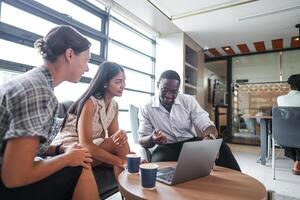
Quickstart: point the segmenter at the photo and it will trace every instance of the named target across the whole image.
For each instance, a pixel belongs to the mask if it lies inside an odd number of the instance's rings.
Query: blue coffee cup
[[[153,163],[145,163],[140,165],[140,170],[141,184],[144,189],[155,189],[158,165]]]
[[[140,156],[136,154],[128,154],[127,156],[126,154],[127,160],[127,171],[132,174],[136,174],[139,173],[140,160]]]

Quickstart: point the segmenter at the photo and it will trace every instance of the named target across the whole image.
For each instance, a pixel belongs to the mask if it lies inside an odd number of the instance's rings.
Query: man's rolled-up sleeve
[[[138,115],[139,121],[139,128],[138,132],[140,137],[148,136],[152,134],[154,130],[154,128],[151,121],[147,111],[147,107],[146,106],[141,108],[140,107]]]
[[[209,115],[198,103],[195,98],[191,97],[190,101],[191,117],[193,124],[203,133],[207,127],[208,128],[210,126],[214,126],[214,123],[210,120]]]

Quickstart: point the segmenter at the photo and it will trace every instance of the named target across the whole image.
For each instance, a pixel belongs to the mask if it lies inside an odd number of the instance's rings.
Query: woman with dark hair
[[[85,93],[71,106],[66,117],[65,118],[60,132],[54,140],[54,144],[68,146],[75,142],[78,142],[87,147],[96,161],[94,164],[106,163],[114,166],[115,178],[123,171],[126,164],[126,156],[130,151],[125,131],[119,130],[118,119],[118,104],[112,99],[116,96],[121,96],[125,87],[125,76],[123,68],[119,64],[111,62],[103,62],[100,66],[96,74]]]
[[[76,30],[69,26],[57,26],[51,30],[45,37],[36,41],[35,46],[39,51],[43,58],[43,64],[40,66],[6,83],[0,87],[0,161],[1,172],[0,181],[0,195],[1,199],[29,199],[33,200],[57,199],[61,200],[70,199],[99,199],[97,187],[90,165],[92,161],[91,156],[87,148],[77,144],[64,148],[57,146],[49,145],[56,134],[53,128],[58,111],[58,102],[54,94],[54,87],[65,81],[78,82],[82,74],[88,70],[88,61],[90,57],[90,42]],[[45,159],[36,159],[36,156],[45,157]]]
[[[287,81],[290,86],[290,92],[286,95],[280,96],[277,98],[277,102],[278,106],[293,106],[300,107],[300,74],[292,74],[288,79],[288,81]],[[292,170],[293,174],[298,175],[300,175],[300,149],[294,148],[285,148],[285,155],[290,158],[294,160],[295,162]]]

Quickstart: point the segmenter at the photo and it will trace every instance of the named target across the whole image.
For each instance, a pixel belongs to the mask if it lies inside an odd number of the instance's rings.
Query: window
[[[87,77],[92,78],[94,77],[99,67],[99,65],[89,63],[88,65],[89,69],[89,71],[87,72],[85,72],[83,76]]]
[[[32,32],[42,36],[46,35],[49,30],[57,25],[57,24],[51,22],[43,19],[35,15],[19,9],[5,3],[1,3],[1,21],[14,26],[25,30],[29,30]]]
[[[152,43],[147,40],[139,35],[127,29],[124,30],[124,28],[120,23],[116,23],[119,21],[114,20],[116,21],[110,21],[110,25],[109,27],[110,29],[109,36],[122,43],[148,55],[152,56],[152,51],[153,47]]]
[[[124,18],[124,17],[113,11],[111,11],[111,15],[115,18],[127,25],[127,27],[131,27],[133,31],[134,30],[137,31],[139,33],[144,36],[149,38],[150,39],[154,39],[153,36],[142,28],[141,28],[133,23],[134,22],[131,22]]]
[[[113,61],[137,70],[141,70],[141,69],[146,73],[152,74],[153,72],[153,66],[152,68],[153,63],[149,57],[142,56],[141,54],[136,53],[117,44],[112,42],[109,42],[108,51],[108,59],[109,61]]]
[[[26,46],[22,45],[12,42],[1,39],[0,38],[0,42],[1,50],[0,59],[21,63],[33,66],[37,66],[41,64],[42,63],[42,59],[38,56],[38,53],[36,49]]]
[[[139,107],[140,106],[145,104],[150,98],[152,94],[143,93],[136,91],[125,90],[123,93],[122,97],[116,97],[115,99],[118,103],[119,104],[119,108],[123,110],[123,109],[127,109],[129,108],[129,104],[133,104]]]
[[[56,0],[50,1],[40,0],[38,1],[33,1],[29,3],[25,1],[0,1],[0,15],[1,13],[0,24],[2,32],[0,36],[1,53],[0,56],[0,63],[8,61],[19,64],[19,66],[25,65],[38,66],[42,63],[41,57],[37,56],[37,50],[33,49],[33,44],[36,39],[44,35],[52,28],[59,24],[64,24],[71,25],[84,34],[92,44],[91,50],[93,59],[93,63],[99,63],[104,60],[104,51],[107,41],[107,36],[103,33],[104,31],[107,18],[107,12],[95,6],[91,3],[83,1],[76,1],[72,2],[64,0]],[[87,77],[92,78],[99,66],[90,67],[90,72],[86,73]],[[20,69],[21,73],[27,71],[27,67],[25,70]],[[69,16],[73,13],[76,13],[76,16]],[[2,77],[2,81],[7,80]],[[82,4],[82,8],[78,6]],[[17,14],[18,18],[15,17]]]
[[[0,85],[4,84],[5,82],[10,80],[20,74],[21,73],[15,72],[14,72],[6,70],[0,70]]]
[[[129,121],[128,106],[130,104],[140,105],[141,101],[143,105],[154,93],[155,51],[155,40],[151,35],[139,27],[113,12],[111,18],[108,17],[108,13],[105,7],[96,0],[75,0],[71,1],[65,0],[55,0],[13,1],[5,1],[0,0],[0,25],[1,29],[0,40],[0,84],[41,64],[42,60],[40,56],[37,56],[37,50],[33,48],[33,44],[37,38],[45,35],[49,30],[57,25],[62,24],[71,25],[87,37],[92,44],[91,49],[92,56],[89,65],[89,71],[85,73],[78,84],[65,82],[56,87],[54,92],[59,101],[71,100],[75,101],[86,90],[89,85],[89,81],[94,77],[102,60],[107,60],[116,62],[123,66],[126,74],[126,87],[122,97],[115,100],[119,103],[120,112],[119,116],[120,122],[120,127],[130,131]],[[109,24],[109,38],[106,32],[108,22]]]
[[[126,81],[126,88],[121,98],[116,98],[120,108],[119,119],[120,128],[130,130],[129,111],[128,113],[129,104],[133,104],[137,106],[140,106],[146,103],[154,93],[154,83],[155,49],[155,41],[152,36],[114,12],[111,12],[112,15],[109,27],[108,60],[116,62],[122,65],[125,69]]]
[[[59,102],[70,100],[75,101],[82,95],[89,85],[90,84],[84,83],[76,83],[64,82],[54,88],[54,93],[56,96]]]
[[[145,91],[150,93],[152,91],[153,87],[153,80],[151,77],[151,76],[143,74],[143,73],[133,71],[129,69],[125,69],[126,81],[126,88],[131,88],[136,90]],[[144,84],[141,84],[142,83]]]
[[[89,26],[101,31],[101,28],[102,22],[101,18],[87,11],[68,1],[54,0],[48,1],[50,0],[36,0],[44,5],[64,14],[69,17],[69,18],[74,19]]]

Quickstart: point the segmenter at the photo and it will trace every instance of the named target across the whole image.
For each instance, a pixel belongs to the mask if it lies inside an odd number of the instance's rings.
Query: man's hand
[[[215,135],[211,134],[207,135],[202,139],[207,140],[211,140],[216,139]]]
[[[152,136],[152,139],[155,144],[161,144],[159,145],[163,144],[166,144],[167,142],[167,135],[160,130],[155,130]]]
[[[202,139],[216,139],[218,136],[218,132],[216,128],[214,127],[216,126],[210,126],[204,130],[203,135],[204,133],[204,138]]]

